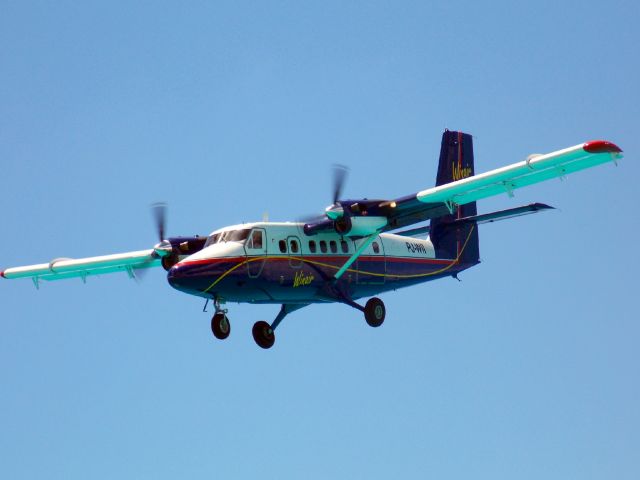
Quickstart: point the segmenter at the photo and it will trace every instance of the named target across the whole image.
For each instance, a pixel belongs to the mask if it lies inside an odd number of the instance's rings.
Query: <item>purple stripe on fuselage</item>
[[[319,256],[307,255],[302,257],[270,256],[216,258],[181,262],[171,269],[168,276],[169,283],[176,289],[192,294],[209,297],[219,295],[231,301],[253,301],[265,303],[280,303],[288,299],[316,301],[326,301],[322,287],[330,280],[349,257],[345,256]],[[399,288],[451,275],[472,266],[456,264],[454,260],[408,257],[363,256],[348,270],[340,280],[354,298],[371,295],[382,291]],[[264,262],[262,269],[258,264]]]

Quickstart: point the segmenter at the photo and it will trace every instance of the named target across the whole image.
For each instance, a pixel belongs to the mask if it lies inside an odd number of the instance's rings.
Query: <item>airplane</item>
[[[385,304],[375,295],[445,277],[457,278],[459,273],[480,263],[478,225],[553,209],[546,204],[536,203],[483,214],[477,214],[476,200],[500,194],[513,195],[514,190],[608,162],[617,163],[623,152],[616,144],[602,140],[594,140],[546,154],[533,154],[519,162],[476,175],[472,136],[463,132],[444,130],[435,186],[419,192],[392,199],[342,199],[341,194],[347,170],[341,166],[334,170],[333,202],[321,216],[306,221],[276,222],[265,221],[228,226],[214,231],[208,236],[165,237],[166,204],[155,204],[154,211],[159,241],[152,249],[79,259],[57,258],[47,263],[5,269],[0,274],[5,279],[30,278],[38,289],[40,282],[80,277],[85,283],[88,276],[125,271],[131,278],[144,269],[161,266],[166,270],[168,283],[177,290],[206,299],[205,307],[212,300],[215,311],[211,320],[211,331],[218,340],[228,338],[231,328],[225,305],[229,302],[280,305],[280,311],[271,323],[262,320],[253,324],[252,335],[258,346],[268,349],[274,346],[276,329],[287,315],[311,304],[338,302],[363,312],[367,325],[381,327],[386,317]],[[356,301],[368,297],[364,305]]]

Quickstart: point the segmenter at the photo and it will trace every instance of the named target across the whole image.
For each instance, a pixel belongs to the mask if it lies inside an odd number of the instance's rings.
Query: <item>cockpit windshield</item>
[[[235,242],[240,242],[244,243],[249,235],[250,229],[240,229],[236,230],[230,230],[213,234],[208,238],[204,246],[207,247],[213,244],[232,241]]]

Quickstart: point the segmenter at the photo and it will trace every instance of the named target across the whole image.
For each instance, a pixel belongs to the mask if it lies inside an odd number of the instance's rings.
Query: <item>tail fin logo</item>
[[[454,162],[452,162],[452,176],[454,181],[460,180],[468,177],[471,176],[471,169],[472,168],[468,167],[463,168],[459,166]]]

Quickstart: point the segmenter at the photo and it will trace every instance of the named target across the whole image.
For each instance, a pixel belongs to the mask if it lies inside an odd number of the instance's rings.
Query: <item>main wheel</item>
[[[386,309],[383,301],[376,297],[373,297],[366,302],[364,312],[366,321],[369,326],[373,327],[377,327],[381,326],[384,321],[386,313]]]
[[[221,312],[217,312],[212,318],[211,323],[211,329],[214,336],[219,339],[225,339],[229,336],[231,327],[230,328],[230,323],[225,313]]]
[[[252,331],[253,337],[258,346],[264,349],[269,349],[274,345],[275,339],[275,335],[273,330],[267,322],[263,321],[259,321],[254,324]]]

